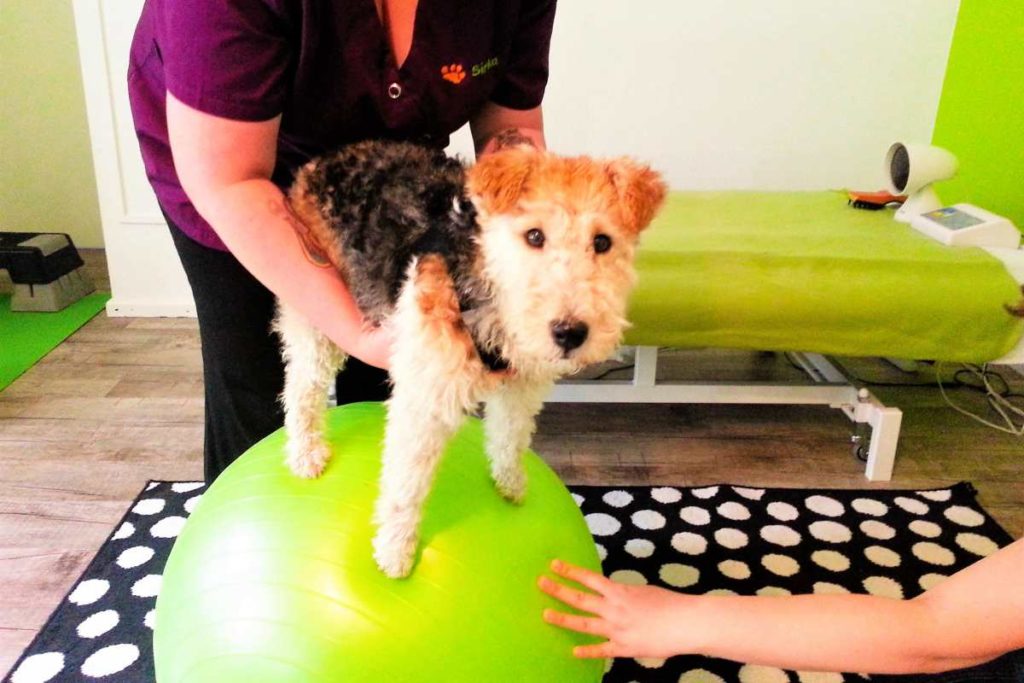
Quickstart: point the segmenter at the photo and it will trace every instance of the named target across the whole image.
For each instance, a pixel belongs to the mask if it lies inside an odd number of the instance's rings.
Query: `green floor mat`
[[[110,293],[94,293],[83,298],[59,312],[14,312],[10,311],[11,295],[0,295],[0,390],[2,390],[103,309],[110,297]]]

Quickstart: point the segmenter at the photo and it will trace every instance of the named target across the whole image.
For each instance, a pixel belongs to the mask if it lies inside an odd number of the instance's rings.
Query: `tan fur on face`
[[[519,147],[488,155],[467,171],[467,186],[470,194],[478,199],[478,207],[487,215],[514,213],[532,199],[565,203],[568,207],[585,207],[592,211],[602,213],[627,231],[638,233],[648,226],[666,196],[667,188],[659,174],[648,167],[628,158],[599,160],[584,156],[562,157],[527,147]]]
[[[637,237],[653,218],[667,190],[658,173],[627,158],[605,161],[582,157],[565,158],[520,147],[486,157],[468,172],[468,188],[480,214],[485,276],[492,286],[498,320],[505,332],[501,350],[517,370],[550,377],[575,371],[584,365],[607,359],[619,344],[627,324],[625,317],[627,298],[635,279],[633,264]],[[590,330],[586,343],[566,358],[551,337],[551,324],[568,319],[583,321]],[[612,248],[602,255],[593,251],[593,239],[600,233],[612,238]],[[545,234],[544,247],[539,249],[527,245],[525,234],[536,227]]]

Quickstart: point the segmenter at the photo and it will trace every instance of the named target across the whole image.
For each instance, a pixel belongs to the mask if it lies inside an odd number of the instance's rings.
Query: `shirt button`
[[[402,88],[397,82],[393,82],[388,86],[387,91],[388,96],[392,99],[397,99],[401,96],[402,92]]]

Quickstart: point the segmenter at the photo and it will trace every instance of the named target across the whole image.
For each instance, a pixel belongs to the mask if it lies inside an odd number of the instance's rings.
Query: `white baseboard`
[[[107,303],[106,308],[107,315],[111,317],[196,317],[194,304],[191,300],[179,302],[167,302],[133,301],[120,298],[113,298]]]

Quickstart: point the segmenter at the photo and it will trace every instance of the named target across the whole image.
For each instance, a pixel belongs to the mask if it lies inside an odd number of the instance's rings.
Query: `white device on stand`
[[[1021,234],[1010,220],[969,204],[958,204],[944,208],[931,184],[935,182],[952,178],[958,170],[957,158],[946,150],[935,146],[895,143],[888,150],[885,160],[885,172],[890,192],[897,195],[906,194],[908,198],[895,214],[896,220],[906,223],[923,234],[950,246],[973,246],[1017,249],[1020,245]]]
[[[1020,246],[1021,234],[1010,220],[969,204],[957,204],[950,207],[945,207],[911,218],[911,226],[923,233],[945,244],[953,246],[973,246],[997,248],[1016,249]]]
[[[885,172],[889,185],[889,191],[896,195],[907,195],[907,199],[896,213],[896,220],[909,224],[912,218],[921,214],[941,208],[942,205],[932,185],[935,182],[952,178],[958,170],[958,163],[956,157],[945,149],[928,145],[906,145],[902,143],[895,143],[888,150],[885,161]]]

